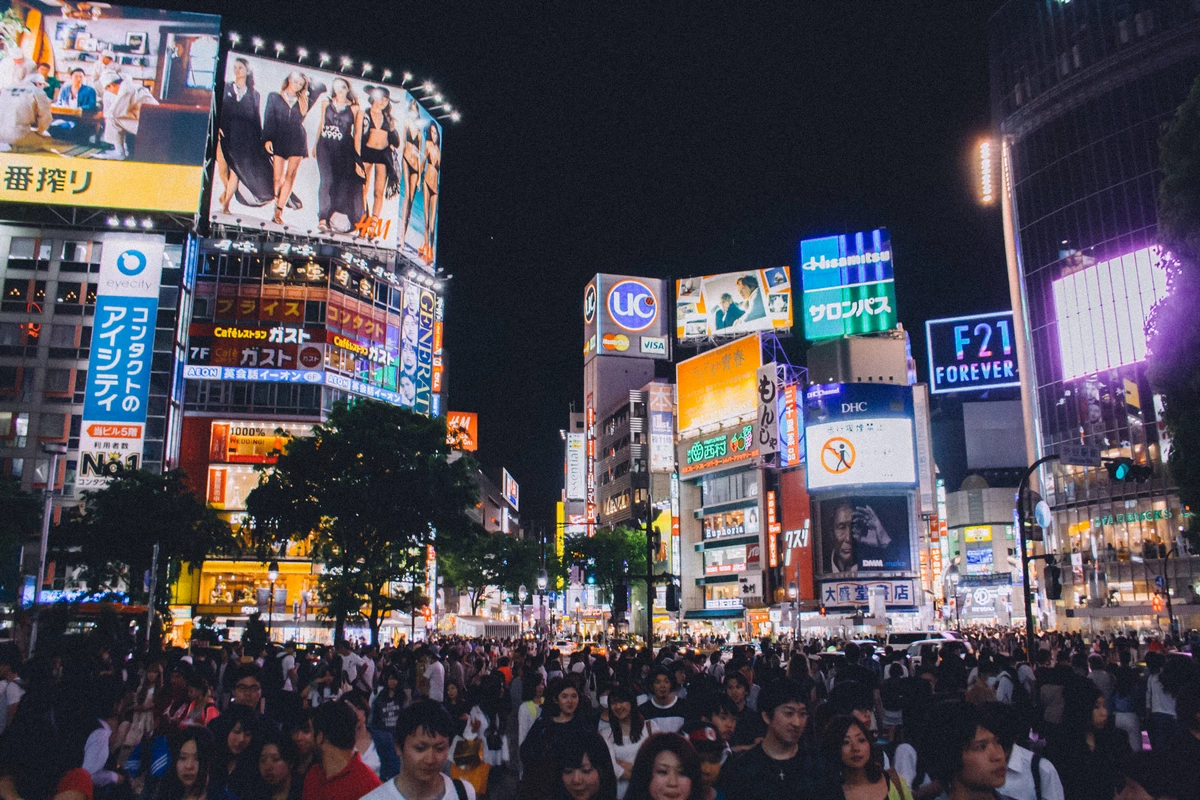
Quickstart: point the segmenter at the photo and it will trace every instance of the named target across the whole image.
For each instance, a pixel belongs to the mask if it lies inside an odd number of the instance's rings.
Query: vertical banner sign
[[[913,389],[914,415],[916,430],[916,446],[919,492],[920,498],[920,514],[929,515],[936,513],[935,498],[935,467],[932,452],[932,441],[930,420],[928,387],[924,384],[914,384]]]
[[[779,449],[779,428],[778,409],[779,385],[777,365],[773,362],[760,367],[757,371],[758,415],[757,437],[760,454],[765,457],[774,455]]]
[[[444,381],[444,297],[438,296],[436,300],[433,334],[432,393],[432,416],[436,417],[441,416],[441,410],[442,394],[445,390]]]
[[[587,496],[586,484],[587,486],[585,458],[586,451],[585,435],[581,433],[568,433],[567,437],[566,458],[566,476],[565,487],[567,500],[585,500]]]
[[[426,595],[429,599],[429,605],[432,616],[437,614],[437,570],[436,551],[434,545],[428,545],[427,550],[426,573]]]
[[[103,244],[80,442],[80,464],[77,486],[80,490],[101,489],[118,471],[141,467],[152,354],[164,245],[162,236],[134,236],[106,239]]]
[[[679,478],[678,473],[673,473],[671,477],[670,498],[671,524],[671,550],[672,558],[670,570],[673,574],[681,574],[681,537],[679,499]]]
[[[777,496],[775,490],[769,490],[767,494],[767,503],[768,563],[771,568],[776,568],[779,564],[779,540],[782,530],[777,509]]]
[[[587,533],[589,537],[593,535],[596,521],[596,494],[595,471],[596,443],[594,397],[589,393],[586,402],[585,416],[586,440],[586,511]]]
[[[785,386],[781,394],[778,413],[779,429],[780,469],[798,466],[803,461],[804,451],[803,441],[804,431],[801,422],[798,398],[799,389],[794,382]]]
[[[425,415],[433,415],[433,344],[435,319],[436,297],[431,290],[421,290],[418,311],[418,336],[416,382],[416,390],[414,410]]]
[[[650,459],[650,472],[671,473],[674,469],[674,409],[675,405],[674,384],[651,383],[649,389]]]

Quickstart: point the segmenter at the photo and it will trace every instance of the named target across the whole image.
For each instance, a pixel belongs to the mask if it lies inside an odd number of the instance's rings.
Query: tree
[[[261,559],[270,556],[283,542],[313,537],[314,556],[326,566],[317,586],[335,620],[335,638],[343,638],[346,621],[361,613],[370,627],[373,642],[378,642],[379,629],[387,612],[405,605],[393,585],[408,582],[414,587],[424,579],[426,546],[453,542],[471,527],[465,511],[476,503],[477,493],[468,458],[450,461],[444,419],[431,419],[405,409],[370,400],[357,400],[352,404],[336,403],[325,423],[314,428],[312,437],[289,439],[276,464],[264,468],[259,484],[248,496],[246,534]]]
[[[607,597],[613,598],[618,586],[630,585],[631,581],[644,580],[646,573],[647,541],[645,531],[621,526],[613,528],[598,528],[591,538],[585,534],[574,534],[566,538],[563,559],[564,565],[576,566],[595,578],[596,585],[604,589]]]
[[[141,470],[120,472],[104,488],[85,493],[82,508],[67,509],[54,533],[55,558],[68,564],[82,567],[82,577],[92,591],[119,591],[123,588],[133,600],[152,601],[159,609],[166,609],[171,588],[185,562],[190,570],[211,554],[237,554],[241,548],[228,524],[185,486],[186,475],[179,469],[160,474]],[[148,598],[145,578],[149,576],[155,544],[159,546],[158,571],[155,598]]]
[[[488,533],[478,528],[453,549],[439,553],[439,564],[447,582],[467,590],[472,615],[476,615],[488,588],[495,587],[515,595],[522,584],[531,592],[535,591],[537,574],[540,567],[540,549],[537,543],[516,538],[500,533]]]
[[[1164,175],[1159,192],[1158,240],[1163,250],[1163,261],[1167,271],[1168,296],[1157,304],[1148,325],[1148,377],[1163,400],[1165,425],[1171,441],[1169,468],[1184,504],[1200,510],[1200,314],[1196,314],[1200,304],[1200,76],[1160,139],[1160,167]],[[1200,539],[1194,527],[1189,533],[1195,544]]]
[[[42,514],[42,505],[34,494],[21,490],[19,479],[3,476],[0,480],[0,509],[4,510],[0,517],[0,597],[11,597],[16,592],[19,567],[18,551],[24,541],[34,536],[38,532]]]

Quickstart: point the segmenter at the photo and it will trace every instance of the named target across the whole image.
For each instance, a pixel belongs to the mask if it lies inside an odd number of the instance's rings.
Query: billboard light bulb
[[[279,42],[274,42],[274,49],[277,56],[281,55],[284,52],[285,48],[283,44]]]
[[[239,34],[235,32],[230,32],[229,39],[232,44],[236,46],[241,43],[241,38]]]
[[[433,93],[435,90],[434,84],[429,81],[425,81],[422,86],[422,90],[429,94]]]
[[[441,291],[443,287],[443,283],[440,281],[435,281],[433,284],[433,289],[437,291]]]
[[[126,227],[131,228],[137,228],[137,219],[131,216],[126,219],[124,223]]]
[[[438,103],[442,103],[444,99],[442,93],[438,93],[434,95],[434,100]]]
[[[301,47],[297,49],[298,61],[302,61],[308,57],[309,51],[305,48]]]
[[[373,70],[373,66],[368,62],[362,62],[362,77],[364,77]]]
[[[143,219],[141,224],[144,229],[153,229],[153,220],[150,218]]]
[[[112,227],[117,227],[120,223],[119,217],[114,216],[109,216],[107,219],[107,224]]]
[[[393,74],[390,69],[384,69],[382,73],[382,80],[386,82],[392,78]]]
[[[252,44],[256,53],[264,46],[264,40],[260,37],[252,37]]]
[[[352,67],[353,65],[353,60],[348,56],[342,56],[340,61],[341,67],[343,71]]]
[[[402,84],[405,84],[413,79],[413,75],[409,72],[404,72],[403,77]]]
[[[450,117],[453,122],[458,122],[462,118],[459,112],[456,111],[451,113]]]

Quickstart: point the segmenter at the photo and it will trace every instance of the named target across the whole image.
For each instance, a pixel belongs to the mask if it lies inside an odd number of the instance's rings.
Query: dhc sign
[[[926,325],[931,393],[944,393],[978,391],[1020,385],[1015,347],[1012,311],[926,321]]]

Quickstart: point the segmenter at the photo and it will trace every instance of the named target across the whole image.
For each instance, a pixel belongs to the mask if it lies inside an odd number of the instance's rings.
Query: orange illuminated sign
[[[473,412],[458,412],[450,411],[447,415],[447,441],[453,448],[473,452],[478,449],[478,415]]]
[[[678,429],[683,432],[734,420],[757,409],[756,372],[762,364],[760,336],[756,333],[677,364]]]

